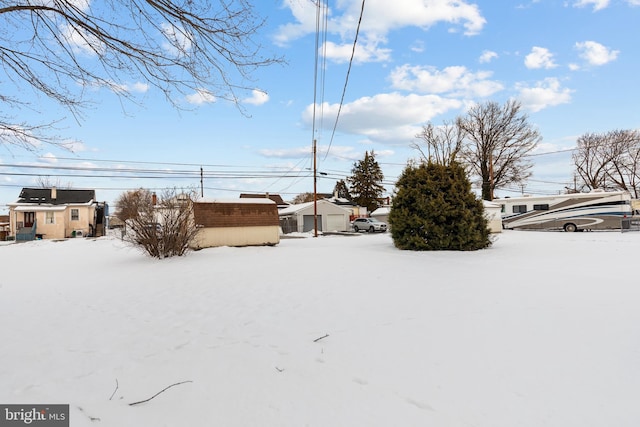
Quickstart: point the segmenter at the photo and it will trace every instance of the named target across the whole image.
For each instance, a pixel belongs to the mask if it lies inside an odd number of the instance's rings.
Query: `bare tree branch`
[[[446,166],[455,161],[463,146],[463,135],[456,123],[444,122],[443,126],[439,127],[435,127],[430,123],[424,126],[421,132],[415,136],[426,146],[427,153],[424,152],[420,143],[415,143],[411,144],[412,148],[418,150],[425,161],[433,161],[438,164]]]
[[[64,0],[33,2],[23,0],[15,4],[0,3],[0,80],[13,83],[16,89],[26,87],[64,107],[79,121],[88,104],[89,89],[105,88],[123,99],[135,100],[132,83],[146,85],[162,92],[170,103],[179,108],[183,107],[181,97],[195,92],[233,102],[243,111],[238,95],[256,88],[252,83],[252,75],[259,68],[283,61],[279,58],[262,56],[263,47],[254,42],[265,21],[256,17],[249,0],[188,1],[180,2],[165,0],[106,0],[99,2]],[[24,134],[39,141],[54,142],[32,131],[48,125],[17,124],[0,112],[0,141],[33,149],[36,145],[24,139]],[[0,95],[0,101],[8,106],[7,110],[18,110],[25,107],[25,103],[8,95]]]
[[[521,112],[521,103],[510,99],[501,107],[497,102],[489,102],[471,107],[465,116],[457,118],[456,123],[468,142],[462,151],[461,156],[475,174],[482,179],[482,199],[491,200],[494,188],[515,183],[521,183],[527,180],[531,174],[532,163],[526,159],[526,155],[533,150],[541,139],[540,133],[529,124],[527,115]]]

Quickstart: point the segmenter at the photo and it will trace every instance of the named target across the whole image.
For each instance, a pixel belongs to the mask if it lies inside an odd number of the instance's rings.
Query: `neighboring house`
[[[388,219],[390,211],[390,207],[388,206],[382,206],[371,212],[370,216],[388,224]]]
[[[48,239],[55,239],[86,236],[99,236],[104,235],[106,218],[108,207],[105,203],[95,202],[95,190],[71,189],[60,189],[53,188],[23,188],[17,201],[8,204],[9,208],[10,234],[18,240],[32,240],[37,238]]]
[[[354,213],[351,209],[339,206],[326,200],[317,200],[317,215],[318,231],[338,231],[342,232],[350,230],[350,218]],[[280,221],[280,225],[284,233],[299,232],[308,232],[314,230],[314,202],[301,203],[303,204],[292,205],[279,211]]]
[[[275,245],[279,243],[280,235],[277,204],[268,198],[246,198],[244,199],[201,199],[193,203],[193,212],[195,225],[199,229],[195,238],[190,246],[194,249],[223,246],[246,246]]]
[[[278,209],[282,209],[288,207],[290,204],[284,201],[280,195],[267,193],[261,194],[243,193],[238,196],[242,199],[263,199],[265,198],[271,200],[276,204]]]
[[[6,240],[6,239],[9,234],[10,226],[9,219],[9,215],[0,215],[0,241],[2,241]]]

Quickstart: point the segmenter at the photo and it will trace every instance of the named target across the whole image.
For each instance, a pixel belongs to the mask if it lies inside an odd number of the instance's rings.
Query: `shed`
[[[488,221],[488,227],[491,233],[501,233],[502,229],[501,205],[489,201],[483,200],[483,203],[485,215]]]
[[[284,233],[297,232],[308,232],[314,230],[314,202],[301,203],[303,204],[292,205],[279,211],[280,223]],[[317,200],[317,211],[318,231],[337,231],[341,232],[350,230],[350,218],[353,210],[339,206],[325,200]]]
[[[278,210],[275,202],[266,198],[260,199],[199,199],[193,204],[194,223],[199,229],[191,247],[195,249],[223,246],[249,246],[272,245],[278,244],[280,235],[278,217]]]

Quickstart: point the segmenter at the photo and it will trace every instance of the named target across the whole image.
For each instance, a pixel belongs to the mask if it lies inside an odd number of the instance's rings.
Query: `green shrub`
[[[416,166],[410,165],[406,167],[396,184],[396,191],[389,217],[392,237],[396,248],[408,250],[458,250],[463,251],[483,249],[491,244],[488,227],[482,203],[471,190],[471,186],[464,170],[460,165],[454,162],[449,165],[443,165],[430,162]]]

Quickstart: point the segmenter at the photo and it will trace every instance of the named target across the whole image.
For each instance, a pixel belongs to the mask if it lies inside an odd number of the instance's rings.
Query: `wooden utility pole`
[[[313,198],[314,202],[314,237],[318,237],[318,229],[317,206],[317,164],[316,160],[317,156],[317,152],[316,139],[313,139],[313,177],[314,183],[313,190],[314,194]]]
[[[201,166],[200,171],[200,179],[201,193],[201,197],[204,197],[203,186],[203,169]]]

